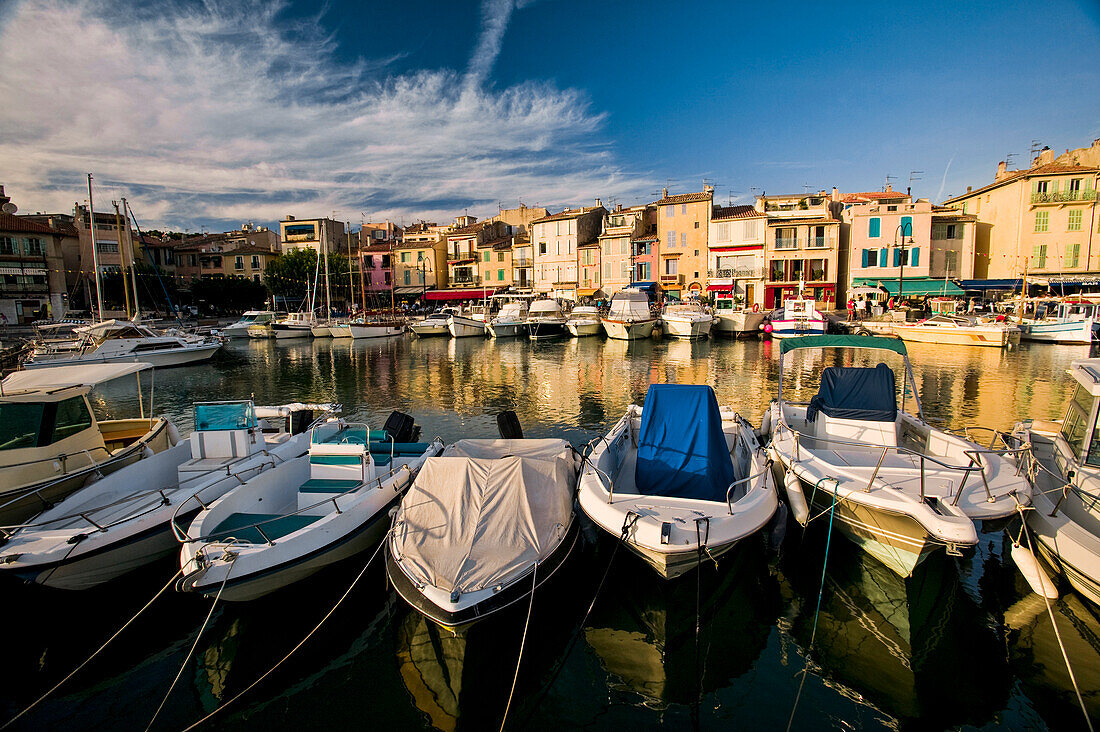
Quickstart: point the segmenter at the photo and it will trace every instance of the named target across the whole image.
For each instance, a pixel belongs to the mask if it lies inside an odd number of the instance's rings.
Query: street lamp
[[[902,302],[903,294],[904,270],[905,264],[908,258],[907,247],[915,244],[912,234],[912,222],[904,222],[899,224],[895,231],[895,248],[899,248],[899,233],[900,235],[900,251],[901,249],[900,261],[898,303]],[[908,241],[906,241],[906,229],[908,232]]]
[[[426,274],[428,271],[432,271],[429,260],[426,257],[418,261],[416,268],[420,276],[422,288],[422,293],[421,300],[423,301],[426,294]]]

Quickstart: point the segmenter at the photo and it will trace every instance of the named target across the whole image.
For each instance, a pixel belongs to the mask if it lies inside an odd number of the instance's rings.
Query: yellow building
[[[831,196],[825,192],[757,197],[755,208],[767,216],[767,230],[763,255],[766,261],[764,305],[768,309],[780,307],[783,301],[797,297],[801,287],[805,296],[813,298],[821,310],[834,310],[844,295],[844,280],[839,278],[841,245],[839,212],[842,207],[835,187]]]
[[[666,292],[679,296],[688,293],[704,294],[708,272],[708,240],[713,194],[713,186],[706,185],[703,192],[668,196],[667,188],[663,190],[663,197],[656,202],[657,210],[657,234],[660,240],[657,279]]]
[[[1088,160],[1091,149],[1069,152],[1062,156],[1063,162],[1056,162],[1052,151],[1046,148],[1035,158],[1030,169],[1009,172],[1004,162],[1000,163],[993,183],[949,199],[945,204],[977,218],[975,279],[1018,279],[1026,275],[1046,279],[1055,290],[1096,280],[1100,275],[1100,226],[1097,214],[1098,167],[1074,162],[1073,153],[1084,153],[1076,159]]]
[[[415,290],[425,291],[445,288],[448,284],[448,271],[446,253],[446,232],[451,227],[422,222],[405,228],[402,241],[395,243],[393,250],[396,285],[401,294]]]

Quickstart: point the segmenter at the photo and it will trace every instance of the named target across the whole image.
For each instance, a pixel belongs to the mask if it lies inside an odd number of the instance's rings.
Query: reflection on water
[[[621,553],[585,627],[577,628],[607,563],[607,547],[587,547],[562,572],[555,591],[538,596],[513,707],[515,725],[538,729],[676,726],[784,728],[796,695],[812,628],[824,543],[822,531],[790,528],[780,560],[752,541],[700,575],[699,632],[696,646],[695,574],[664,584],[632,557]],[[378,340],[234,341],[210,363],[143,376],[146,408],[152,380],[156,412],[170,414],[186,434],[194,401],[253,397],[257,403],[339,402],[348,416],[379,426],[394,408],[414,414],[427,438],[493,437],[499,410],[514,409],[528,437],[561,436],[579,445],[604,432],[656,381],[713,385],[720,401],[757,420],[777,391],[778,343],[767,341],[607,341],[599,338],[553,341],[399,338]],[[1079,715],[1045,610],[1035,613],[995,530],[961,560],[934,556],[906,583],[845,542],[833,542],[809,675],[795,720],[795,728],[999,725],[1014,727],[1079,726]],[[300,652],[214,723],[214,728],[270,729],[291,727],[480,728],[498,726],[510,688],[522,628],[523,612],[459,637],[440,633],[395,599],[377,566]],[[336,602],[358,569],[354,561],[263,601],[218,607],[162,716],[169,727],[184,727],[244,689],[282,657]],[[143,729],[181,664],[209,607],[206,599],[169,593],[84,672],[27,718],[27,727]],[[1007,428],[1023,417],[1058,418],[1069,395],[1069,361],[1089,355],[1087,348],[1029,345],[1008,351],[909,344],[917,389],[930,422]],[[12,715],[76,666],[165,583],[177,567],[170,560],[91,592],[76,594],[8,583],[3,587],[9,615],[26,623],[7,645],[8,682],[0,694],[0,711]],[[1056,604],[1058,623],[1091,710],[1097,715],[1100,692],[1100,627],[1094,611],[1071,595]],[[807,350],[792,361],[786,388],[807,399],[824,364],[884,361]],[[93,404],[103,416],[131,415],[139,409],[132,378],[93,390]],[[578,643],[562,661],[574,632]]]

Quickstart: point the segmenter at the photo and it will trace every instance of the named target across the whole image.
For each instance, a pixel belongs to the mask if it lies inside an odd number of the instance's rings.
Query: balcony
[[[720,268],[716,269],[708,269],[708,278],[747,279],[760,279],[763,275],[762,269],[757,268]]]
[[[49,285],[45,283],[7,283],[0,281],[0,292],[7,294],[49,294],[50,290]]]
[[[480,277],[468,275],[458,275],[456,274],[450,278],[450,283],[457,285],[471,285],[469,286],[480,284]]]
[[[1094,201],[1098,200],[1098,191],[1094,190],[1080,190],[1076,191],[1043,192],[1031,194],[1031,204],[1056,203],[1062,203],[1080,201]]]
[[[796,237],[777,237],[775,240],[775,244],[774,248],[778,250],[781,249],[798,249],[798,241]]]
[[[827,237],[809,237],[807,241],[807,248],[825,248],[830,245]]]
[[[670,284],[675,285],[682,285],[684,281],[684,278],[682,274],[661,274],[659,280],[662,285]]]
[[[533,266],[533,259],[529,257],[517,257],[513,256],[512,262],[514,267],[524,268]]]

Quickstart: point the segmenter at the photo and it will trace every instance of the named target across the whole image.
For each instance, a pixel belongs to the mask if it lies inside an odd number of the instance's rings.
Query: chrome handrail
[[[771,468],[771,463],[769,460],[763,470],[756,473],[732,482],[727,489],[726,498],[727,507],[730,515],[734,514],[732,506],[731,495],[734,488],[739,484],[754,480],[763,474],[766,488],[767,484],[767,478]]]

